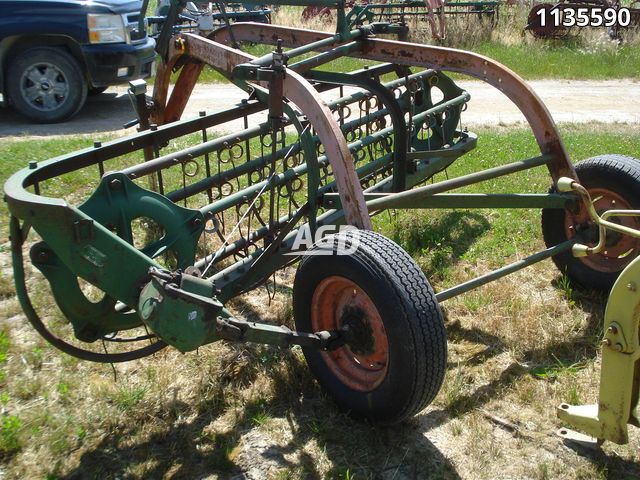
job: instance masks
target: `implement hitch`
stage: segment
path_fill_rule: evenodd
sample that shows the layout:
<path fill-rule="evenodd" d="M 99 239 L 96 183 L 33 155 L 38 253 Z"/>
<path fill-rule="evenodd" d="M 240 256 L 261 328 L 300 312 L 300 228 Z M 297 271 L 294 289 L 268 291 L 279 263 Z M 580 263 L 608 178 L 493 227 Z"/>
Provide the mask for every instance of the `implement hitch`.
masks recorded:
<path fill-rule="evenodd" d="M 598 442 L 609 440 L 619 444 L 628 443 L 628 424 L 640 427 L 640 412 L 639 408 L 640 384 L 640 258 L 636 258 L 625 268 L 616 281 L 610 293 L 604 317 L 602 347 L 602 361 L 600 373 L 600 387 L 598 404 L 575 406 L 563 403 L 557 408 L 557 415 L 564 422 L 591 437 Z M 582 257 L 598 253 L 607 247 L 607 235 L 622 233 L 640 239 L 640 230 L 630 228 L 608 220 L 612 217 L 640 217 L 640 210 L 609 210 L 599 215 L 587 190 L 571 179 L 563 178 L 557 183 L 560 191 L 575 191 L 581 196 L 592 219 L 599 229 L 599 242 L 594 246 L 575 244 L 572 249 L 575 256 Z M 572 440 L 585 440 L 584 436 L 566 428 L 562 428 L 558 432 L 560 436 Z"/>

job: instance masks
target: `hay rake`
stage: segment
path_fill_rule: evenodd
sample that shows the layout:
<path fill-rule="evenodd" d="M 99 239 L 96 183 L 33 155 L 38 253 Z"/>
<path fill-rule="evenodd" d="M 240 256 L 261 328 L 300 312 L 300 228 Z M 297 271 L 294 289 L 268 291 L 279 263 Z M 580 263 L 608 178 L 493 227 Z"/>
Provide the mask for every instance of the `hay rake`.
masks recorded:
<path fill-rule="evenodd" d="M 157 41 L 161 61 L 151 102 L 145 95 L 145 85 L 133 83 L 131 90 L 139 114 L 140 133 L 43 162 L 33 162 L 10 178 L 4 187 L 11 216 L 12 252 L 17 293 L 28 319 L 43 337 L 68 354 L 99 362 L 118 362 L 144 357 L 170 344 L 184 353 L 218 340 L 301 346 L 312 372 L 342 407 L 358 415 L 389 423 L 399 421 L 423 409 L 437 394 L 444 376 L 447 344 L 439 303 L 551 256 L 574 281 L 607 291 L 638 253 L 638 239 L 625 233 L 609 237 L 607 247 L 575 259 L 570 252 L 575 243 L 597 245 L 599 232 L 579 194 L 554 187 L 561 178 L 579 179 L 589 191 L 598 210 L 639 208 L 640 167 L 630 158 L 605 156 L 572 166 L 550 113 L 534 92 L 513 72 L 488 58 L 469 52 L 382 39 L 381 35 L 401 34 L 403 26 L 386 23 L 361 24 L 337 2 L 319 2 L 337 8 L 336 34 L 262 24 L 238 23 L 205 37 L 186 33 L 174 35 L 168 20 Z M 413 260 L 396 244 L 371 230 L 371 213 L 400 208 L 543 208 L 543 231 L 548 249 L 436 294 Z M 477 136 L 460 127 L 461 115 L 471 97 L 442 72 L 461 72 L 496 86 L 525 114 L 541 154 L 443 181 L 426 183 L 476 146 Z M 277 270 L 301 258 L 293 288 L 295 328 L 245 321 L 225 307 L 232 299 L 261 285 Z M 249 95 L 234 108 L 181 121 L 187 101 L 204 66 L 210 65 Z M 451 190 L 538 167 L 547 167 L 553 187 L 549 193 L 463 194 Z M 22 250 L 32 229 L 40 241 L 29 240 L 31 264 L 44 275 L 72 334 L 62 325 L 47 326 L 32 304 L 26 282 Z M 359 71 L 336 73 L 322 70 L 323 65 L 346 55 L 378 62 Z M 273 52 L 258 59 L 230 45 L 241 41 L 272 45 Z M 86 180 L 86 192 L 64 192 L 65 176 Z M 232 134 L 212 136 L 211 129 L 235 121 Z M 638 229 L 638 219 L 628 216 L 616 218 L 619 225 Z M 182 4 L 175 2 L 167 18 L 176 18 Z M 340 225 L 352 227 L 330 235 L 321 235 Z M 110 352 L 99 350 L 108 341 L 115 345 Z M 333 92 L 333 100 L 322 100 L 321 92 Z"/>

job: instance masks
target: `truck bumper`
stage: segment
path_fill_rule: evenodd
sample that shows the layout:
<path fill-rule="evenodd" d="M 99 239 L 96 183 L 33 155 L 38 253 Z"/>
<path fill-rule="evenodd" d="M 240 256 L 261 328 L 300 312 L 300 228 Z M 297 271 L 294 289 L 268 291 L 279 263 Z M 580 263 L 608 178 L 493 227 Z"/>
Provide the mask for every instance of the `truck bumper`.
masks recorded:
<path fill-rule="evenodd" d="M 148 37 L 144 43 L 128 45 L 115 44 L 85 45 L 81 47 L 87 64 L 87 68 L 90 84 L 94 87 L 101 87 L 125 83 L 133 79 L 146 78 L 152 75 L 156 55 L 154 50 L 155 41 Z"/>

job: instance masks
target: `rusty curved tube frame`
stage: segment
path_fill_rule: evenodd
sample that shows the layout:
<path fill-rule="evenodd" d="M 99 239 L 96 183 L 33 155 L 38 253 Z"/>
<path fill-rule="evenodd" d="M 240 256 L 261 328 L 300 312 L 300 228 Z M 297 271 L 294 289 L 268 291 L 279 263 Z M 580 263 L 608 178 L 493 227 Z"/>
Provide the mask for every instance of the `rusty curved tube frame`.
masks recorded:
<path fill-rule="evenodd" d="M 349 52 L 345 55 L 409 66 L 416 66 L 463 73 L 483 80 L 501 91 L 516 105 L 526 118 L 542 153 L 552 156 L 547 165 L 554 183 L 561 177 L 578 178 L 551 115 L 537 94 L 513 71 L 487 57 L 466 51 L 397 41 L 364 38 L 361 51 Z M 256 61 L 255 57 L 226 45 L 230 40 L 230 27 L 236 41 L 251 41 L 266 44 L 275 44 L 280 40 L 284 46 L 293 47 L 325 40 L 331 37 L 329 33 L 254 23 L 240 23 L 217 30 L 208 39 L 190 34 L 178 35 L 171 45 L 167 62 L 159 69 L 154 96 L 156 107 L 153 120 L 160 124 L 179 119 L 204 64 L 209 64 L 232 80 L 233 71 L 236 66 Z M 324 144 L 335 174 L 347 222 L 361 228 L 371 228 L 366 205 L 348 149 L 339 127 L 328 108 L 308 81 L 288 68 L 284 83 L 285 95 L 306 114 Z M 186 60 L 171 97 L 166 101 L 171 73 L 181 59 Z M 318 45 L 318 52 L 336 47 L 325 42 Z M 251 91 L 251 85 L 235 82 L 242 88 Z"/>
<path fill-rule="evenodd" d="M 298 73 L 287 68 L 283 83 L 283 89 L 286 93 L 286 97 L 296 105 L 307 118 L 324 146 L 327 157 L 330 161 L 345 214 L 345 219 L 348 224 L 364 229 L 371 229 L 372 225 L 362 190 L 346 140 L 331 111 L 314 87 Z M 167 61 L 159 76 L 159 83 L 154 92 L 154 99 L 158 106 L 165 105 L 171 72 L 179 59 L 186 55 L 191 62 L 184 65 L 192 65 L 186 76 L 181 76 L 174 90 L 179 87 L 177 101 L 172 95 L 166 106 L 181 105 L 185 92 L 181 89 L 186 89 L 190 92 L 197 79 L 192 77 L 193 73 L 199 73 L 201 64 L 209 64 L 230 78 L 235 66 L 253 61 L 255 57 L 227 46 L 193 34 L 181 34 L 171 45 Z M 158 109 L 155 114 L 159 116 L 166 109 Z M 246 84 L 248 90 L 252 89 L 250 85 Z M 180 84 L 182 78 L 186 79 Z"/>
<path fill-rule="evenodd" d="M 560 177 L 578 178 L 574 168 L 569 158 L 554 121 L 544 103 L 522 78 L 505 66 L 487 57 L 466 51 L 398 41 L 367 38 L 363 43 L 363 49 L 346 55 L 370 60 L 463 73 L 480 79 L 500 90 L 516 105 L 526 118 L 542 153 L 552 155 L 552 159 L 548 165 L 554 184 Z M 254 23 L 238 23 L 231 26 L 236 41 L 246 41 L 275 45 L 279 38 L 285 47 L 293 47 L 318 41 L 331 37 L 330 33 Z M 228 43 L 229 37 L 228 26 L 215 31 L 212 37 L 218 43 Z M 334 46 L 323 46 L 319 50 L 330 50 Z"/>

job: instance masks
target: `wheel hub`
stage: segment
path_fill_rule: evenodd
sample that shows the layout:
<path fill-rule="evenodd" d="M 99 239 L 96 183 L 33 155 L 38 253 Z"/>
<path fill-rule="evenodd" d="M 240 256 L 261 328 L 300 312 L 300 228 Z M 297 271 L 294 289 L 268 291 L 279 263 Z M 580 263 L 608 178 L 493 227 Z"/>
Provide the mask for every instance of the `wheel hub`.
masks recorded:
<path fill-rule="evenodd" d="M 59 108 L 67 99 L 69 92 L 69 85 L 64 74 L 59 68 L 52 64 L 46 63 L 39 63 L 27 69 L 22 76 L 21 85 L 21 93 L 24 99 L 33 107 L 42 111 L 50 111 Z"/>
<path fill-rule="evenodd" d="M 341 320 L 342 324 L 342 330 L 345 337 L 346 343 L 354 354 L 359 355 L 371 355 L 374 351 L 374 342 L 373 331 L 367 320 L 365 312 L 361 309 L 353 306 L 348 305 L 344 308 Z"/>
<path fill-rule="evenodd" d="M 385 327 L 376 305 L 366 292 L 351 280 L 340 276 L 330 276 L 321 281 L 314 291 L 311 309 L 311 326 L 314 332 L 323 331 L 342 331 L 346 336 L 344 345 L 334 350 L 320 353 L 325 357 L 325 361 L 330 370 L 346 385 L 355 390 L 368 392 L 380 385 L 386 376 L 389 360 L 389 346 Z"/>
<path fill-rule="evenodd" d="M 614 272 L 622 270 L 636 255 L 640 249 L 639 242 L 633 238 L 616 232 L 608 231 L 604 250 L 597 254 L 580 258 L 580 260 L 592 269 L 603 272 Z M 580 242 L 592 246 L 597 244 L 599 236 L 599 227 L 591 221 L 586 210 L 583 206 L 575 215 L 566 217 L 565 232 L 568 238 L 576 236 Z M 611 209 L 632 209 L 628 201 L 612 190 L 601 188 L 590 188 L 589 192 L 593 200 L 594 207 L 599 215 Z M 640 223 L 636 217 L 610 217 L 610 221 L 634 228 L 640 227 Z"/>

